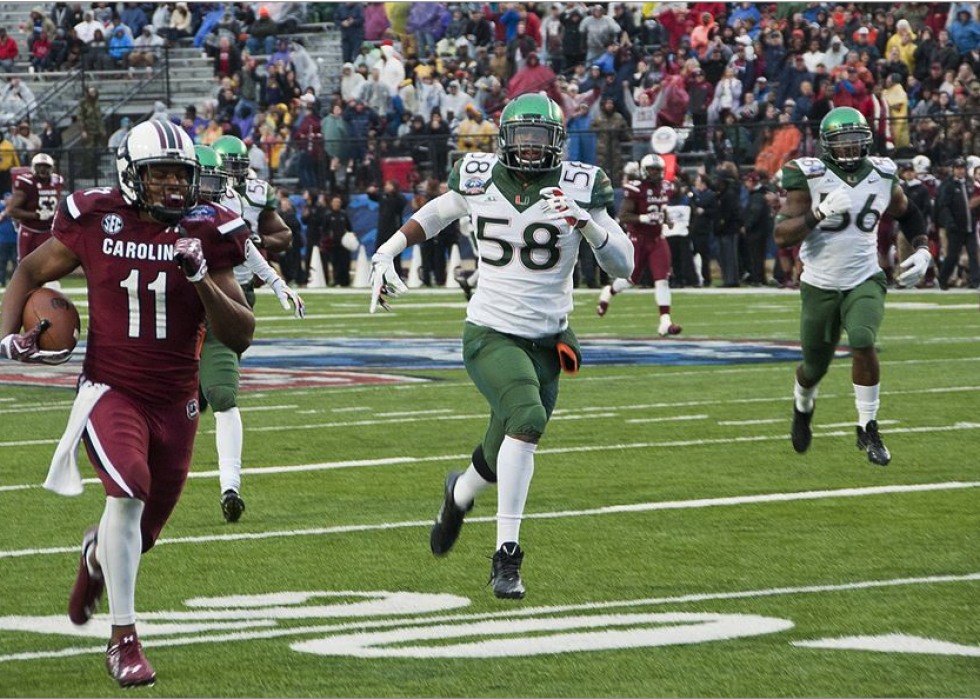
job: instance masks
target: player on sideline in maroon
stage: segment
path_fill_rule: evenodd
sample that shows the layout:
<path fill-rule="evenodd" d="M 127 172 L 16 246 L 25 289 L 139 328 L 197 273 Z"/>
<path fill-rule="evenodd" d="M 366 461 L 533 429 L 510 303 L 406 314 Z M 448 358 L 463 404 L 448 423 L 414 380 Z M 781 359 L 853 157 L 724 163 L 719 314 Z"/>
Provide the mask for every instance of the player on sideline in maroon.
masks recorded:
<path fill-rule="evenodd" d="M 22 260 L 50 238 L 52 221 L 61 199 L 64 185 L 62 177 L 54 172 L 54 160 L 49 154 L 39 153 L 31 160 L 31 172 L 18 175 L 13 182 L 13 194 L 8 206 L 8 215 L 18 222 L 18 260 Z"/>
<path fill-rule="evenodd" d="M 83 486 L 74 456 L 82 440 L 108 497 L 100 524 L 85 532 L 79 569 L 69 603 L 69 618 L 78 625 L 89 621 L 106 589 L 112 626 L 105 666 L 122 687 L 154 684 L 157 675 L 143 653 L 136 631 L 135 588 L 141 556 L 153 546 L 179 498 L 188 474 L 198 422 L 198 364 L 205 319 L 221 342 L 241 353 L 251 344 L 255 320 L 231 269 L 244 261 L 244 244 L 248 234 L 244 220 L 218 203 L 197 203 L 199 171 L 192 141 L 186 132 L 164 121 L 147 121 L 133 128 L 117 153 L 118 189 L 97 188 L 75 192 L 56 209 L 51 238 L 22 261 L 4 295 L 0 320 L 0 357 L 27 362 L 61 363 L 71 352 L 39 349 L 42 324 L 20 333 L 25 302 L 30 291 L 82 267 L 88 286 L 89 322 L 86 353 L 77 395 L 67 428 L 53 459 L 45 487 L 65 495 L 79 494 Z"/>
<path fill-rule="evenodd" d="M 641 161 L 639 178 L 624 185 L 624 197 L 620 208 L 619 219 L 626 229 L 634 246 L 635 260 L 632 277 L 616 279 L 602 289 L 596 311 L 600 318 L 608 312 L 613 296 L 623 292 L 639 283 L 646 268 L 650 271 L 654 284 L 655 299 L 659 310 L 658 334 L 662 337 L 681 333 L 682 328 L 671 321 L 671 293 L 669 283 L 671 264 L 670 248 L 663 234 L 663 228 L 672 224 L 669 217 L 668 205 L 674 194 L 673 184 L 664 178 L 665 166 L 663 158 L 656 154 L 647 154 Z"/>

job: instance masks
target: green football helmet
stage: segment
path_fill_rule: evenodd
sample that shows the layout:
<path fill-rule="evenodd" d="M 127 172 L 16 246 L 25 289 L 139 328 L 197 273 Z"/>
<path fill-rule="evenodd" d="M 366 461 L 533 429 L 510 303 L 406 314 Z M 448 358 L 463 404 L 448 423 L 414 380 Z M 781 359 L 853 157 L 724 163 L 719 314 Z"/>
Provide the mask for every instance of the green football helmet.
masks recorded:
<path fill-rule="evenodd" d="M 527 173 L 537 173 L 550 171 L 560 167 L 565 135 L 564 117 L 559 105 L 543 94 L 524 94 L 508 103 L 501 114 L 497 155 L 502 165 L 511 170 Z"/>
<path fill-rule="evenodd" d="M 199 190 L 201 198 L 211 201 L 220 201 L 225 191 L 226 181 L 221 155 L 210 146 L 196 145 L 194 149 L 200 168 Z"/>
<path fill-rule="evenodd" d="M 858 111 L 850 107 L 838 107 L 830 111 L 821 121 L 819 135 L 822 157 L 844 170 L 853 171 L 872 153 L 873 133 L 864 116 Z"/>
<path fill-rule="evenodd" d="M 234 136 L 227 135 L 219 138 L 213 143 L 212 147 L 222 158 L 224 172 L 231 186 L 236 189 L 244 185 L 248 172 L 249 167 L 248 148 L 242 140 Z"/>

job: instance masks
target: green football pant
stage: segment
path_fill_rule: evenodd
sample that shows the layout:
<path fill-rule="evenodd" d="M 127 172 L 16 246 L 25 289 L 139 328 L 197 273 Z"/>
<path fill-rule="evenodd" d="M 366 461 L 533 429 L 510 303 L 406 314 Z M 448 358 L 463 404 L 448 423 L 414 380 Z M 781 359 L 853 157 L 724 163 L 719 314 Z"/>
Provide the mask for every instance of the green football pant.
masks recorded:
<path fill-rule="evenodd" d="M 886 289 L 885 274 L 879 273 L 852 289 L 845 291 L 824 290 L 805 283 L 801 284 L 801 341 L 803 356 L 803 373 L 808 382 L 815 384 L 826 374 L 840 340 L 842 327 L 847 333 L 849 344 L 853 349 L 863 350 L 874 347 L 883 317 Z"/>
<path fill-rule="evenodd" d="M 237 406 L 237 397 L 239 388 L 240 358 L 238 354 L 224 345 L 216 338 L 208 324 L 204 342 L 202 347 L 199 374 L 201 392 L 206 402 L 210 405 L 213 412 L 223 412 Z M 255 301 L 255 292 L 252 283 L 241 285 L 249 307 L 254 309 Z"/>
<path fill-rule="evenodd" d="M 509 335 L 470 323 L 466 323 L 463 339 L 464 364 L 471 379 L 490 405 L 491 413 L 489 424 L 482 443 L 482 450 L 486 465 L 495 474 L 497 454 L 505 436 L 541 437 L 557 402 L 560 366 L 554 340 L 533 341 Z"/>
<path fill-rule="evenodd" d="M 239 386 L 240 362 L 239 355 L 219 341 L 208 326 L 204 342 L 202 347 L 199 374 L 201 393 L 213 412 L 224 412 L 237 406 L 237 398 Z"/>

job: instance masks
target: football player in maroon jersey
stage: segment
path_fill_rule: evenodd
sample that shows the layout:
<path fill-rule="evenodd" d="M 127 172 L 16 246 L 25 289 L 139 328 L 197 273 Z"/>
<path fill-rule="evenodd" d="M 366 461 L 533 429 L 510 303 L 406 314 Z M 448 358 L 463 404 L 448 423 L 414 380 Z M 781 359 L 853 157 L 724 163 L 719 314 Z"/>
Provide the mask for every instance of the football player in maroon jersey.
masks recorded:
<path fill-rule="evenodd" d="M 597 307 L 597 314 L 601 317 L 606 314 L 613 296 L 637 284 L 643 276 L 645 269 L 649 268 L 654 281 L 654 291 L 660 314 L 658 334 L 663 336 L 680 334 L 682 328 L 672 322 L 670 315 L 671 295 L 668 278 L 671 270 L 671 258 L 669 245 L 663 235 L 663 225 L 671 226 L 667 208 L 674 191 L 672 184 L 664 180 L 665 162 L 658 154 L 648 154 L 641 160 L 639 180 L 628 183 L 624 186 L 624 195 L 619 214 L 619 220 L 625 227 L 634 245 L 635 263 L 633 273 L 630 279 L 617 279 L 602 289 Z"/>
<path fill-rule="evenodd" d="M 51 237 L 51 224 L 58 205 L 62 198 L 63 184 L 62 176 L 54 173 L 54 161 L 49 154 L 39 153 L 31 160 L 31 172 L 18 175 L 13 182 L 13 194 L 7 209 L 8 215 L 18 223 L 18 259 L 22 260 L 35 249 Z"/>
<path fill-rule="evenodd" d="M 119 189 L 97 188 L 72 193 L 59 207 L 52 223 L 52 238 L 22 261 L 4 295 L 0 320 L 0 357 L 22 361 L 55 363 L 66 360 L 71 351 L 43 351 L 37 347 L 43 324 L 18 335 L 28 293 L 81 267 L 86 273 L 90 317 L 83 371 L 68 427 L 54 456 L 45 487 L 63 494 L 79 494 L 82 485 L 73 454 L 82 440 L 108 497 L 100 524 L 85 532 L 79 569 L 69 603 L 69 616 L 75 624 L 87 623 L 106 588 L 113 631 L 106 654 L 107 669 L 122 687 L 154 683 L 156 676 L 138 641 L 135 625 L 135 586 L 141 555 L 152 547 L 178 500 L 188 473 L 198 421 L 198 364 L 205 319 L 221 342 L 241 353 L 250 345 L 255 319 L 231 270 L 243 261 L 247 227 L 239 216 L 217 203 L 196 204 L 199 173 L 193 145 L 187 133 L 167 122 L 147 121 L 132 129 L 117 154 Z"/>

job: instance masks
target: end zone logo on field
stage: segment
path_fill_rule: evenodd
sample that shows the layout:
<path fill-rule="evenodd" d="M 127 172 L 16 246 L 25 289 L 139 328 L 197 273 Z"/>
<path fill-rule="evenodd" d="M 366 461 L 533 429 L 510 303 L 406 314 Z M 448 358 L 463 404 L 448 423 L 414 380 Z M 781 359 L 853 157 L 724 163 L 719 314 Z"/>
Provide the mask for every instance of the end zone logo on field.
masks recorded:
<path fill-rule="evenodd" d="M 391 371 L 462 369 L 462 345 L 460 339 L 404 338 L 363 338 L 329 339 L 306 338 L 293 340 L 258 340 L 249 348 L 242 360 L 242 390 L 268 390 L 282 388 L 338 387 L 419 382 L 432 379 L 387 373 Z M 800 361 L 802 355 L 798 344 L 755 340 L 737 341 L 710 339 L 690 339 L 683 341 L 651 339 L 582 338 L 583 366 L 663 366 L 730 365 Z M 0 384 L 74 388 L 84 355 L 84 343 L 66 364 L 54 366 L 4 362 L 0 368 Z M 838 348 L 837 357 L 848 356 L 848 348 Z"/>
<path fill-rule="evenodd" d="M 258 391 L 280 389 L 319 388 L 333 388 L 425 382 L 433 379 L 386 372 L 354 370 L 339 368 L 325 368 L 319 364 L 302 359 L 278 364 L 257 359 L 243 364 L 241 372 L 241 390 L 246 391 Z M 12 362 L 0 362 L 0 385 L 16 385 L 38 387 L 48 387 L 75 390 L 85 354 L 83 342 L 76 350 L 70 361 L 58 366 Z M 275 351 L 290 351 L 287 347 Z"/>
<path fill-rule="evenodd" d="M 291 367 L 362 368 L 408 370 L 457 369 L 462 367 L 462 344 L 460 339 L 406 338 L 351 338 L 341 339 L 257 340 L 244 356 L 243 367 L 287 368 Z M 581 342 L 584 366 L 646 366 L 727 365 L 799 361 L 802 355 L 798 344 L 755 340 L 737 341 L 710 339 L 694 339 L 683 341 L 653 339 L 583 338 Z M 848 350 L 842 347 L 837 353 L 838 357 L 847 356 Z"/>

